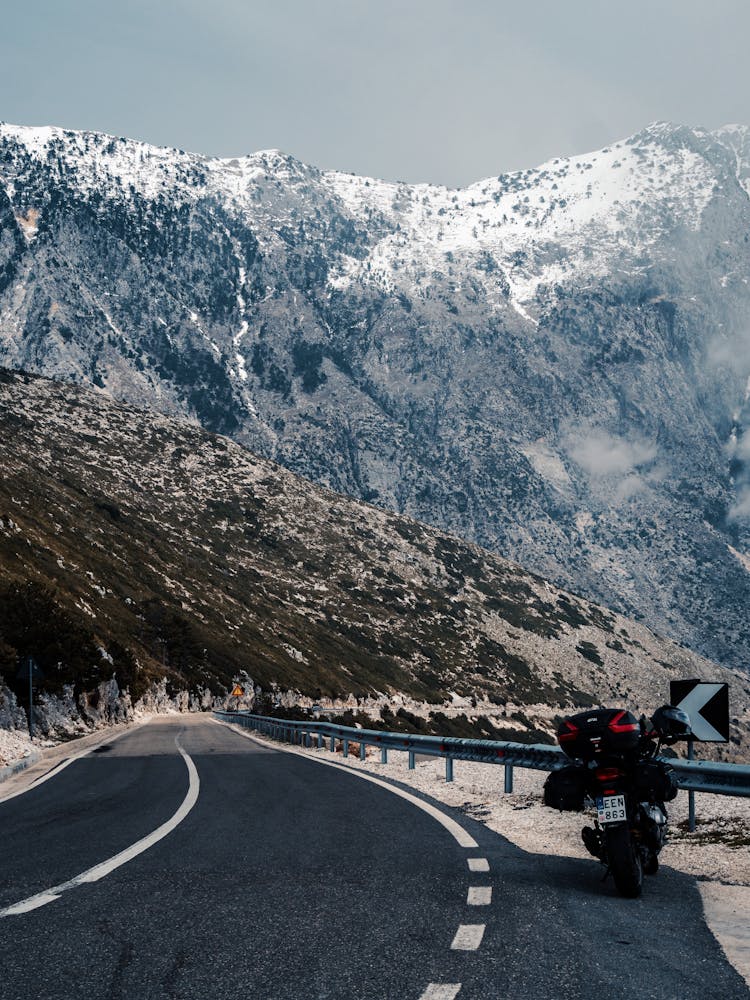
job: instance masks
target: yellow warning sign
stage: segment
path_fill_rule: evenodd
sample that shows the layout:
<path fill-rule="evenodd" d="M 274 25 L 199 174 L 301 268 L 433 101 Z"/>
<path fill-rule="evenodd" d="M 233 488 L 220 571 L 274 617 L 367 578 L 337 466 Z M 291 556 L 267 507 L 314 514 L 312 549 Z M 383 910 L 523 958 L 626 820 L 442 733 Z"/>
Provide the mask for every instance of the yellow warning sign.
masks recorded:
<path fill-rule="evenodd" d="M 236 683 L 231 693 L 232 696 L 238 698 L 244 696 L 245 692 L 243 687 Z"/>

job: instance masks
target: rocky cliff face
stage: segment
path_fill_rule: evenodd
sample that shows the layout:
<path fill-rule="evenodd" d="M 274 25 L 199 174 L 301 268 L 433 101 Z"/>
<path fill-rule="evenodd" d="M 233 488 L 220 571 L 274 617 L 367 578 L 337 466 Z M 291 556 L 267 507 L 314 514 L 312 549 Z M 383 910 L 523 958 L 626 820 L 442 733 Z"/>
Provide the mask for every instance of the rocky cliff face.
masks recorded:
<path fill-rule="evenodd" d="M 568 588 L 625 611 L 726 664 L 745 665 L 750 657 L 746 618 L 750 600 L 749 308 L 750 131 L 740 127 L 711 132 L 661 124 L 599 152 L 478 183 L 463 190 L 393 184 L 315 169 L 274 151 L 234 160 L 215 160 L 95 134 L 0 127 L 0 361 L 9 366 L 92 383 L 119 398 L 197 420 L 322 484 L 450 530 L 503 553 Z"/>

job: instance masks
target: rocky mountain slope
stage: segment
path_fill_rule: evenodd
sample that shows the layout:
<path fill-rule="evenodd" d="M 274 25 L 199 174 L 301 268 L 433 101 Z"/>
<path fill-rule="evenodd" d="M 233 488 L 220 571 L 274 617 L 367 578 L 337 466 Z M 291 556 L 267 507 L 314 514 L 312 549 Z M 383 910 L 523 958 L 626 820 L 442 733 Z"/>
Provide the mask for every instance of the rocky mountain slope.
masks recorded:
<path fill-rule="evenodd" d="M 425 521 L 499 551 L 558 583 L 630 614 L 726 664 L 750 663 L 750 489 L 749 316 L 750 130 L 739 126 L 715 132 L 658 124 L 606 150 L 483 181 L 462 190 L 384 182 L 318 170 L 273 150 L 234 160 L 217 160 L 92 133 L 0 126 L 0 363 L 97 385 L 121 399 L 197 420 L 321 484 Z"/>
<path fill-rule="evenodd" d="M 103 392 L 5 371 L 0 383 L 0 674 L 13 679 L 17 655 L 33 652 L 45 672 L 48 690 L 72 682 L 80 692 L 114 677 L 135 701 L 149 683 L 166 675 L 170 687 L 219 692 L 243 669 L 267 692 L 293 689 L 311 698 L 356 696 L 371 714 L 415 701 L 495 718 L 493 733 L 509 735 L 544 729 L 567 708 L 614 701 L 648 709 L 666 700 L 670 678 L 704 675 L 732 681 L 732 710 L 743 726 L 750 699 L 747 681 L 615 614 L 559 590 L 504 559 L 408 519 L 319 488 L 230 441 L 188 424 L 114 403 Z"/>

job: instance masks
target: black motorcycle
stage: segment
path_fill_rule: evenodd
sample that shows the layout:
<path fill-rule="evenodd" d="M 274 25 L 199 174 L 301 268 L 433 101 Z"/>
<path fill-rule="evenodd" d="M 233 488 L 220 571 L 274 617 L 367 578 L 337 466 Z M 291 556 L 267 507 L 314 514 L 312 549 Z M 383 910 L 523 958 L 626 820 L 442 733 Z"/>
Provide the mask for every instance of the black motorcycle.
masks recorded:
<path fill-rule="evenodd" d="M 594 825 L 582 828 L 582 839 L 588 851 L 604 865 L 613 877 L 617 889 L 623 896 L 635 898 L 641 895 L 644 874 L 653 876 L 658 870 L 658 856 L 666 841 L 668 815 L 665 803 L 675 798 L 678 790 L 675 775 L 669 764 L 657 758 L 661 747 L 689 737 L 691 733 L 689 718 L 685 712 L 672 706 L 663 706 L 648 720 L 621 709 L 599 709 L 580 713 L 564 719 L 558 728 L 557 736 L 560 747 L 573 762 L 550 773 L 544 785 L 544 803 L 559 810 L 582 811 L 590 799 L 598 812 Z"/>

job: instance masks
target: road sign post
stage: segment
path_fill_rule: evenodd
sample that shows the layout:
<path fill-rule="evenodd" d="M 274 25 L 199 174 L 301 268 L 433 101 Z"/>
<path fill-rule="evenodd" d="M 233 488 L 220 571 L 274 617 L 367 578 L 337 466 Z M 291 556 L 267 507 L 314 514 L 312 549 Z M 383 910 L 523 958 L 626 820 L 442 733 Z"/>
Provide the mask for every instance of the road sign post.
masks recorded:
<path fill-rule="evenodd" d="M 695 793 L 692 789 L 688 791 L 688 809 L 689 807 L 688 823 L 689 831 L 694 833 L 696 824 L 695 813 Z M 690 761 L 694 760 L 694 739 L 689 738 L 687 748 L 687 759 Z"/>
<path fill-rule="evenodd" d="M 236 699 L 235 704 L 235 711 L 239 710 L 238 709 L 239 699 L 243 697 L 245 693 L 244 689 L 239 683 L 235 682 L 231 694 L 232 698 Z"/>
<path fill-rule="evenodd" d="M 670 682 L 670 700 L 671 704 L 685 711 L 690 719 L 692 734 L 687 747 L 687 758 L 690 762 L 695 759 L 695 741 L 704 742 L 727 743 L 729 738 L 728 684 L 707 682 L 693 679 Z M 694 832 L 696 824 L 695 811 L 695 792 L 689 789 L 688 796 L 689 813 L 688 820 L 689 831 Z"/>
<path fill-rule="evenodd" d="M 32 656 L 27 656 L 24 660 L 23 664 L 18 671 L 16 676 L 18 680 L 24 680 L 28 679 L 29 704 L 28 717 L 28 725 L 30 738 L 34 737 L 33 704 L 33 685 L 34 681 L 42 678 L 43 674 Z"/>

